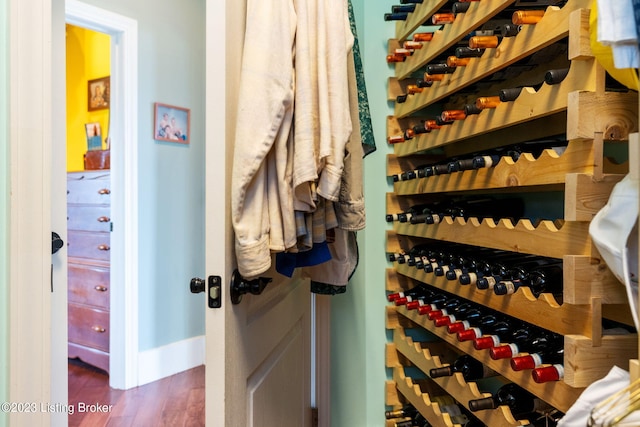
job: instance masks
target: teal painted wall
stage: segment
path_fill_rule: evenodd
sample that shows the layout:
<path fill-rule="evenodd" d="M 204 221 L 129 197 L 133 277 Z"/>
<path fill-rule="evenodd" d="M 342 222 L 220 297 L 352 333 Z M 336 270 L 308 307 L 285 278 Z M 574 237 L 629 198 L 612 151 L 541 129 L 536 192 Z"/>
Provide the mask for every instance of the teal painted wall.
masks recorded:
<path fill-rule="evenodd" d="M 205 2 L 201 0 L 186 0 L 178 2 L 171 0 L 82 0 L 86 3 L 134 19 L 138 22 L 138 85 L 139 119 L 138 126 L 139 184 L 140 252 L 139 275 L 139 350 L 144 351 L 192 337 L 204 334 L 204 314 L 199 296 L 190 294 L 188 289 L 190 278 L 204 275 L 204 172 L 205 44 Z M 159 142 L 152 139 L 154 101 L 191 109 L 191 143 L 187 145 Z"/>
<path fill-rule="evenodd" d="M 365 189 L 367 224 L 366 229 L 358 234 L 360 253 L 360 265 L 346 293 L 332 298 L 331 389 L 331 426 L 372 427 L 384 425 L 386 371 L 384 358 L 387 335 L 385 329 L 385 270 L 388 266 L 385 260 L 385 193 L 393 190 L 385 175 L 387 154 L 392 152 L 386 142 L 386 116 L 393 113 L 392 105 L 387 102 L 387 81 L 394 71 L 386 63 L 387 45 L 388 39 L 394 37 L 395 25 L 384 21 L 382 16 L 398 1 L 384 0 L 376 1 L 352 0 L 356 21 L 376 142 L 377 150 L 364 159 Z"/>
<path fill-rule="evenodd" d="M 8 264 L 8 249 L 7 244 L 9 195 L 8 186 L 9 160 L 8 145 L 8 55 L 8 4 L 6 0 L 0 0 L 0 133 L 0 271 L 0 403 L 8 400 L 8 383 L 7 379 L 9 374 L 8 359 L 8 286 L 9 277 Z M 0 427 L 5 427 L 9 424 L 7 414 L 0 412 Z"/>

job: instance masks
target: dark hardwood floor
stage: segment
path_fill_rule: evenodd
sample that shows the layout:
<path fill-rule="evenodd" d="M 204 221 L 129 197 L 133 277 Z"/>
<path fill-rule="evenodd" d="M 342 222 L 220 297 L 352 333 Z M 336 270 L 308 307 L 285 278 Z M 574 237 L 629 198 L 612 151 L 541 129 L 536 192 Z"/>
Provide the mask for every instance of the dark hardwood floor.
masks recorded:
<path fill-rule="evenodd" d="M 75 411 L 73 415 L 69 415 L 69 427 L 99 427 L 103 426 L 116 427 L 181 427 L 204 426 L 205 392 L 204 366 L 200 366 L 158 381 L 125 391 L 112 389 L 108 386 L 108 375 L 102 371 L 74 360 L 69 361 L 69 404 L 73 405 Z M 109 405 L 113 405 L 109 411 L 89 411 L 99 409 L 107 409 Z M 88 407 L 97 404 L 101 407 Z M 85 412 L 80 411 L 84 406 Z"/>

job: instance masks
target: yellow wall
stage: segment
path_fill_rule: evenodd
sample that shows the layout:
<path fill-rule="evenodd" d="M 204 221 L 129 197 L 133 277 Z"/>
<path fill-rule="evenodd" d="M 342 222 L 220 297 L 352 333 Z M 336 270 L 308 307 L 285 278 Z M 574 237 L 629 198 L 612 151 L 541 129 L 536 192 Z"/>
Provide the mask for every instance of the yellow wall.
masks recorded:
<path fill-rule="evenodd" d="M 67 171 L 74 171 L 84 170 L 83 156 L 87 150 L 87 141 L 85 127 L 87 123 L 99 122 L 101 129 L 103 149 L 106 148 L 106 140 L 109 129 L 109 109 L 88 111 L 88 81 L 108 76 L 110 75 L 110 36 L 105 34 L 73 26 L 67 24 L 66 36 L 67 94 Z"/>

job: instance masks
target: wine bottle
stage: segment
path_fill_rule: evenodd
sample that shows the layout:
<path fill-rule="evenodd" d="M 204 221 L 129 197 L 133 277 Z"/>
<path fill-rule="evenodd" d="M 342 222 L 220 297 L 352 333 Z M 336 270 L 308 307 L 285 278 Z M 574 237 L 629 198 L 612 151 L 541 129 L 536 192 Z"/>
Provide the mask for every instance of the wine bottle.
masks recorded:
<path fill-rule="evenodd" d="M 412 37 L 413 41 L 420 42 L 427 42 L 432 40 L 434 33 L 432 32 L 425 32 L 423 33 L 414 33 Z"/>
<path fill-rule="evenodd" d="M 496 284 L 493 289 L 496 295 L 510 295 L 516 292 L 522 286 L 528 287 L 536 298 L 543 292 L 551 293 L 557 295 L 562 294 L 562 284 L 563 274 L 562 261 L 540 266 L 528 272 L 525 278 L 519 278 L 508 280 L 503 280 Z"/>
<path fill-rule="evenodd" d="M 408 140 L 410 140 L 414 137 L 414 133 L 412 129 L 406 129 L 405 131 L 399 134 L 389 136 L 387 140 L 388 144 L 394 144 L 404 142 Z"/>
<path fill-rule="evenodd" d="M 401 222 L 408 222 L 413 216 L 422 213 L 426 209 L 431 209 L 433 205 L 432 203 L 423 203 L 411 206 L 405 211 L 393 214 L 386 214 L 386 222 L 392 222 L 396 221 Z"/>
<path fill-rule="evenodd" d="M 385 13 L 384 16 L 384 21 L 404 21 L 408 18 L 408 13 Z"/>
<path fill-rule="evenodd" d="M 457 1 L 452 4 L 451 8 L 451 12 L 455 15 L 467 12 L 470 6 L 470 2 L 465 2 Z"/>
<path fill-rule="evenodd" d="M 569 68 L 559 69 L 545 71 L 544 78 L 541 82 L 527 86 L 537 91 L 541 88 L 543 83 L 550 85 L 555 85 L 561 83 L 566 77 L 569 71 Z M 522 92 L 523 86 L 501 89 L 498 95 L 499 99 L 503 102 L 508 102 L 515 101 Z"/>
<path fill-rule="evenodd" d="M 497 327 L 503 327 L 505 322 L 504 317 L 494 313 L 489 313 L 480 318 L 477 323 L 462 331 L 457 331 L 457 337 L 458 341 L 463 342 L 473 340 L 480 337 L 486 333 L 490 333 Z"/>
<path fill-rule="evenodd" d="M 554 364 L 552 365 L 535 368 L 532 371 L 532 376 L 533 380 L 537 383 L 544 383 L 554 381 L 558 381 L 564 378 L 564 366 L 561 364 Z"/>
<path fill-rule="evenodd" d="M 536 397 L 525 389 L 514 383 L 508 383 L 499 388 L 493 396 L 477 399 L 469 400 L 468 405 L 469 409 L 473 412 L 490 409 L 494 409 L 504 405 L 508 406 L 513 416 L 517 419 L 521 415 L 541 410 L 550 406 Z"/>
<path fill-rule="evenodd" d="M 504 345 L 494 347 L 490 349 L 490 357 L 495 360 L 510 358 L 515 357 L 524 352 L 533 353 L 544 350 L 550 347 L 555 347 L 561 345 L 563 341 L 563 336 L 528 325 L 529 326 L 515 331 L 509 343 Z"/>
<path fill-rule="evenodd" d="M 459 298 L 454 297 L 446 299 L 443 303 L 438 305 L 436 308 L 431 310 L 426 314 L 429 320 L 433 320 L 439 317 L 446 315 L 450 312 L 452 312 L 463 303 Z"/>
<path fill-rule="evenodd" d="M 508 251 L 502 251 L 499 253 L 492 254 L 490 259 L 476 259 L 477 266 L 475 271 L 471 271 L 467 273 L 463 273 L 458 279 L 461 285 L 477 285 L 478 280 L 482 279 L 486 276 L 490 275 L 495 271 L 501 271 L 500 267 L 506 268 L 505 263 L 513 262 L 515 260 L 516 262 L 523 259 L 523 255 L 521 254 Z"/>
<path fill-rule="evenodd" d="M 449 208 L 445 210 L 426 217 L 425 222 L 428 224 L 436 224 L 441 222 L 445 217 L 456 218 L 463 218 L 467 220 L 471 217 L 475 217 L 480 219 L 487 218 L 492 218 L 495 220 L 501 218 L 510 218 L 514 220 L 524 217 L 524 203 L 522 199 L 518 197 L 510 197 L 501 199 L 490 197 L 483 197 L 458 200 Z"/>
<path fill-rule="evenodd" d="M 454 23 L 456 15 L 452 12 L 440 12 L 438 13 L 434 13 L 431 18 L 431 23 L 434 25 L 442 25 Z"/>
<path fill-rule="evenodd" d="M 482 318 L 487 315 L 487 311 L 477 308 L 468 311 L 465 315 L 463 319 L 459 319 L 454 316 L 448 316 L 437 319 L 437 324 L 450 322 L 447 326 L 447 332 L 450 334 L 456 334 L 461 331 L 469 329 L 474 325 L 480 324 Z"/>
<path fill-rule="evenodd" d="M 419 285 L 405 291 L 391 293 L 387 295 L 387 302 L 394 302 L 399 299 L 410 297 L 416 297 L 422 295 L 426 295 L 430 290 L 426 288 L 426 286 Z M 406 304 L 406 300 L 403 304 Z"/>
<path fill-rule="evenodd" d="M 475 320 L 479 319 L 483 315 L 483 311 L 478 308 L 472 307 L 464 310 L 460 309 L 455 311 L 451 314 L 448 314 L 434 319 L 434 325 L 437 327 L 449 326 L 459 322 L 461 323 L 465 321 L 469 324 Z M 453 333 L 454 329 L 448 329 L 449 333 Z M 464 328 L 463 324 L 460 326 Z"/>
<path fill-rule="evenodd" d="M 412 417 L 418 412 L 416 408 L 410 403 L 405 405 L 401 408 L 396 410 L 386 411 L 385 416 L 386 419 L 401 418 Z"/>
<path fill-rule="evenodd" d="M 451 74 L 457 69 L 454 67 L 450 67 L 445 63 L 431 63 L 433 64 L 428 64 L 426 67 L 426 72 L 428 75 L 441 74 Z"/>
<path fill-rule="evenodd" d="M 538 367 L 543 364 L 562 364 L 564 361 L 564 341 L 559 341 L 550 346 L 537 352 L 511 358 L 510 362 L 511 366 L 514 371 L 519 371 L 537 368 Z"/>
<path fill-rule="evenodd" d="M 394 13 L 409 13 L 414 12 L 416 5 L 417 4 L 405 4 L 403 5 L 393 5 L 391 8 L 391 12 Z"/>
<path fill-rule="evenodd" d="M 499 44 L 502 39 L 502 35 L 477 35 L 471 37 L 468 42 L 468 47 L 471 49 L 479 49 L 496 48 Z"/>
<path fill-rule="evenodd" d="M 466 382 L 497 375 L 497 373 L 489 368 L 481 362 L 466 354 L 459 357 L 449 365 L 430 369 L 429 374 L 431 378 L 438 378 L 448 376 L 450 376 L 459 371 Z"/>
<path fill-rule="evenodd" d="M 520 323 L 512 321 L 508 321 L 498 322 L 492 326 L 490 331 L 482 333 L 484 334 L 474 339 L 473 345 L 476 350 L 485 350 L 499 345 L 505 340 L 509 341 L 509 338 L 513 336 L 514 330 L 520 328 Z"/>
<path fill-rule="evenodd" d="M 486 275 L 476 281 L 476 287 L 479 289 L 488 289 L 492 290 L 496 284 L 503 280 L 508 280 L 521 279 L 525 277 L 527 271 L 536 267 L 554 262 L 556 261 L 551 258 L 534 255 L 522 255 L 521 259 L 506 263 L 502 262 L 494 263 L 492 267 L 492 271 L 490 275 Z"/>
<path fill-rule="evenodd" d="M 512 23 L 515 25 L 530 25 L 537 24 L 543 17 L 545 13 L 545 10 L 518 10 L 513 12 L 512 19 Z"/>

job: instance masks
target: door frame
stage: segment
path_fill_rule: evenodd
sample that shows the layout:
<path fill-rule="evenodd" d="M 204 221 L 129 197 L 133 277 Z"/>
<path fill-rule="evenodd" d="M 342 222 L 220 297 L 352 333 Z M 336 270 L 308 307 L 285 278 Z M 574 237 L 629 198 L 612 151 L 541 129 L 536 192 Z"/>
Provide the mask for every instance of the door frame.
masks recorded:
<path fill-rule="evenodd" d="M 138 130 L 138 44 L 137 21 L 76 0 L 65 0 L 65 23 L 111 35 L 111 82 L 112 104 L 110 111 L 110 123 L 109 136 L 113 142 L 111 146 L 111 216 L 114 226 L 111 234 L 110 293 L 110 386 L 119 389 L 128 389 L 138 385 L 138 255 L 138 147 L 136 143 Z"/>

